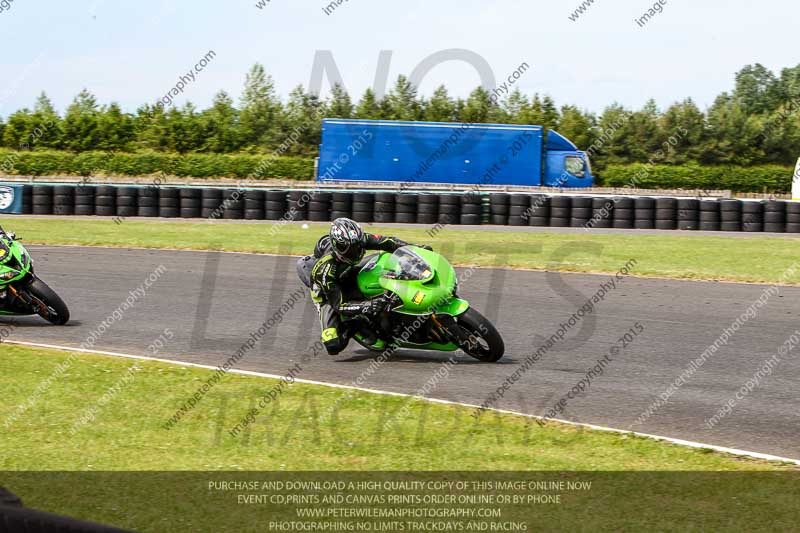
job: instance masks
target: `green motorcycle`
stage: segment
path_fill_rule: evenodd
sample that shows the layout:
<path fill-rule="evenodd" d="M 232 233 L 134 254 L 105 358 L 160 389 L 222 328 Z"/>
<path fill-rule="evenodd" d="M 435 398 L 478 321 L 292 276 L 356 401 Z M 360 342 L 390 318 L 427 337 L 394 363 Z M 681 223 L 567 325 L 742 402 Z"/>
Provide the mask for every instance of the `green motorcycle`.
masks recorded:
<path fill-rule="evenodd" d="M 68 322 L 70 315 L 67 306 L 57 294 L 43 281 L 34 274 L 33 261 L 27 251 L 13 233 L 0 233 L 0 315 L 31 315 L 35 314 L 56 325 L 63 325 Z"/>
<path fill-rule="evenodd" d="M 458 281 L 455 270 L 443 256 L 423 248 L 408 245 L 400 248 L 393 253 L 383 252 L 365 257 L 354 270 L 355 275 L 342 281 L 343 295 L 347 301 L 366 300 L 382 297 L 387 301 L 386 310 L 374 316 L 359 315 L 350 317 L 343 313 L 343 327 L 349 327 L 358 343 L 371 351 L 383 352 L 388 348 L 408 348 L 449 352 L 460 349 L 469 355 L 484 362 L 497 362 L 504 354 L 504 341 L 493 324 L 457 295 Z M 298 271 L 306 286 L 310 283 L 299 263 Z"/>

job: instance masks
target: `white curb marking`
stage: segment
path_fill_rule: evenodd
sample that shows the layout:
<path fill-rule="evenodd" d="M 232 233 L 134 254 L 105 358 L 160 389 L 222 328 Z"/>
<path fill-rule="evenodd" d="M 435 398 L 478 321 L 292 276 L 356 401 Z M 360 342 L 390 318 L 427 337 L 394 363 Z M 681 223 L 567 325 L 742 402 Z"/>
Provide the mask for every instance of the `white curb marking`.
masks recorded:
<path fill-rule="evenodd" d="M 769 454 L 760 453 L 662 436 L 636 432 L 558 419 L 548 419 L 558 423 L 595 430 L 623 434 L 628 434 L 692 448 L 710 449 L 718 452 L 772 461 L 778 461 L 800 465 L 800 460 L 781 457 Z M 91 354 L 95 354 L 132 359 L 152 361 L 181 366 L 211 370 L 218 370 L 215 366 L 143 356 L 106 351 L 91 350 L 32 342 L 7 340 L 3 343 Z M 419 397 L 411 394 L 393 392 L 296 378 L 294 382 L 343 389 L 356 390 L 374 394 L 390 396 L 412 398 L 433 403 L 474 408 L 480 408 L 480 406 L 471 404 L 440 399 Z M 229 373 L 234 374 L 267 378 L 281 380 L 283 376 L 260 372 L 236 369 L 230 369 Z M 494 408 L 488 408 L 484 410 L 542 420 L 544 417 L 509 410 Z"/>

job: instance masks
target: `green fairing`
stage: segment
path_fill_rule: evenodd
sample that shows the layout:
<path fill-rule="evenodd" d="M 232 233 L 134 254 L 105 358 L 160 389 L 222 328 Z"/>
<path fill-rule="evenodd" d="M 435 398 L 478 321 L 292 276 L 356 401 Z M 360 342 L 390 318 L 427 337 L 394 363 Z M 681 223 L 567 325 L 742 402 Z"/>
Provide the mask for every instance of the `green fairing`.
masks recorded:
<path fill-rule="evenodd" d="M 0 269 L 0 290 L 5 289 L 9 284 L 22 279 L 31 271 L 33 262 L 23 246 L 17 241 L 13 241 L 0 236 Z M 18 313 L 0 309 L 0 315 L 17 315 Z M 8 272 L 14 272 L 17 274 L 12 277 L 7 279 L 1 276 Z M 13 257 L 16 266 L 19 264 L 20 268 L 12 268 L 8 266 Z M 28 259 L 27 264 L 23 267 L 25 255 Z"/>
<path fill-rule="evenodd" d="M 358 275 L 357 281 L 359 289 L 368 299 L 389 291 L 399 296 L 402 302 L 401 306 L 394 308 L 395 312 L 419 316 L 435 313 L 456 316 L 461 315 L 469 309 L 469 302 L 453 296 L 457 279 L 456 272 L 446 259 L 437 253 L 413 246 L 406 247 L 424 260 L 431 268 L 430 274 L 421 280 L 402 280 L 385 277 L 385 273 L 394 271 L 392 267 L 392 254 L 383 252 L 376 256 Z M 433 343 L 422 345 L 404 343 L 400 345 L 406 347 L 444 351 L 455 351 L 459 347 L 452 343 L 444 345 Z"/>
<path fill-rule="evenodd" d="M 11 241 L 9 246 L 9 241 L 3 239 L 5 245 L 0 244 L 0 277 L 7 272 L 14 272 L 18 273 L 14 277 L 7 279 L 4 278 L 0 279 L 0 288 L 5 288 L 9 283 L 20 280 L 30 271 L 32 264 L 30 260 L 25 267 L 21 267 L 23 263 L 23 257 L 26 253 L 24 247 L 16 241 Z M 17 264 L 20 268 L 11 268 L 7 265 L 10 263 L 9 258 L 13 258 Z M 10 250 L 8 254 L 4 253 L 6 249 Z"/>

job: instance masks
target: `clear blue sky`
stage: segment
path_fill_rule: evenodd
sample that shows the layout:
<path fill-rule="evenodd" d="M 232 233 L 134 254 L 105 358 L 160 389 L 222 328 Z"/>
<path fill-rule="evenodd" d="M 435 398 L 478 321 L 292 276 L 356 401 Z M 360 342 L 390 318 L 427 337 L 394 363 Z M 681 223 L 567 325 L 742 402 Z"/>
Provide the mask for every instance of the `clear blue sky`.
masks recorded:
<path fill-rule="evenodd" d="M 788 0 L 755 3 L 750 0 L 706 1 L 668 0 L 664 10 L 642 29 L 634 22 L 654 2 L 597 0 L 575 23 L 568 18 L 582 1 L 534 2 L 527 0 L 347 0 L 329 16 L 322 9 L 330 0 L 271 0 L 263 10 L 255 7 L 257 0 L 200 1 L 178 0 L 94 0 L 66 2 L 62 0 L 14 0 L 0 15 L 3 50 L 1 58 L 0 115 L 5 116 L 22 106 L 31 106 L 36 95 L 44 89 L 62 111 L 81 88 L 89 88 L 103 104 L 114 100 L 132 112 L 140 103 L 156 101 L 210 49 L 218 55 L 176 101 L 179 106 L 187 99 L 204 108 L 221 88 L 238 98 L 246 70 L 256 61 L 264 64 L 284 98 L 295 84 L 309 85 L 315 50 L 331 50 L 351 95 L 358 96 L 373 83 L 379 50 L 393 50 L 389 79 L 411 71 L 424 57 L 447 48 L 468 49 L 484 57 L 500 80 L 524 61 L 533 66 L 517 84 L 525 93 L 550 93 L 559 104 L 571 103 L 597 112 L 613 101 L 637 107 L 653 96 L 661 107 L 690 95 L 703 107 L 710 105 L 717 94 L 732 87 L 734 73 L 747 63 L 759 62 L 774 70 L 800 63 L 795 34 L 800 7 Z M 479 83 L 475 70 L 463 63 L 450 62 L 435 68 L 423 83 L 421 91 L 428 94 L 437 84 L 445 83 L 454 95 L 464 96 Z"/>

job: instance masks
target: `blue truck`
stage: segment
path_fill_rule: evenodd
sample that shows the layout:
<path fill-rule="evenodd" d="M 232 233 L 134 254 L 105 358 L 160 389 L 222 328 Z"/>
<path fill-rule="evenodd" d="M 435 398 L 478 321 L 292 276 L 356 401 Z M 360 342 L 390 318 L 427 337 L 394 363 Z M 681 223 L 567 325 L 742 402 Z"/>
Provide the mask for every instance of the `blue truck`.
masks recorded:
<path fill-rule="evenodd" d="M 322 140 L 317 168 L 317 180 L 321 182 L 353 181 L 358 182 L 393 182 L 410 189 L 417 184 L 461 184 L 465 186 L 545 186 L 565 188 L 591 188 L 594 182 L 588 156 L 565 137 L 552 130 L 546 132 L 542 126 L 344 119 L 324 119 L 322 125 Z"/>

